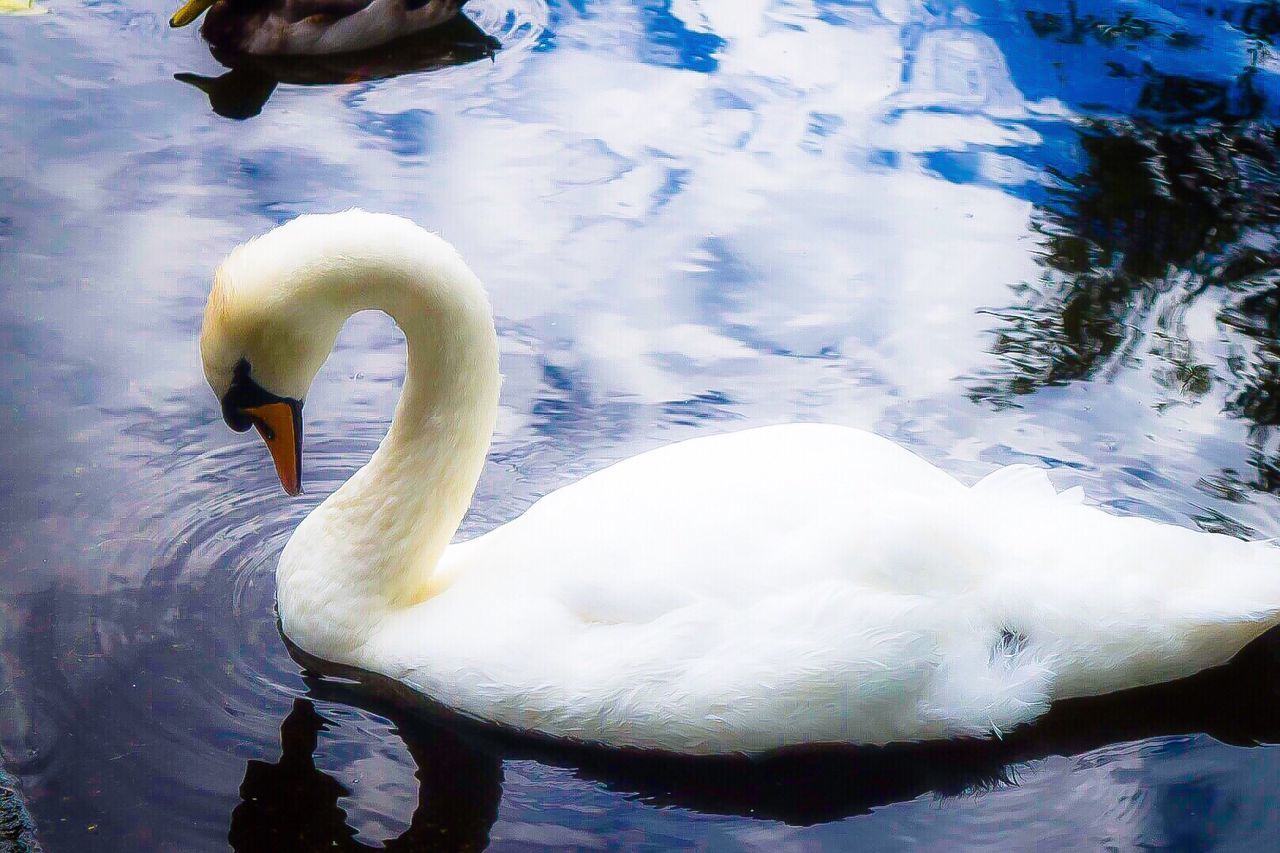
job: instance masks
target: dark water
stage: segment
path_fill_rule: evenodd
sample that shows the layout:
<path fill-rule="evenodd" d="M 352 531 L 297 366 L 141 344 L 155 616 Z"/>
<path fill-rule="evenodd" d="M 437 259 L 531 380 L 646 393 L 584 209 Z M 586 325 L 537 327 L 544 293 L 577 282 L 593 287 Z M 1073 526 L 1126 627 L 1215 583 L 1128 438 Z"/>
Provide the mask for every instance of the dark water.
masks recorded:
<path fill-rule="evenodd" d="M 501 48 L 466 30 L 336 66 L 221 66 L 191 31 L 169 32 L 162 2 L 47 0 L 49 16 L 0 18 L 0 489 L 3 495 L 0 742 L 25 787 L 46 848 L 60 850 L 496 849 L 761 850 L 1104 848 L 1258 849 L 1280 835 L 1280 752 L 1259 743 L 1280 741 L 1280 651 L 1266 639 L 1230 668 L 1166 689 L 1059 708 L 1046 723 L 995 745 L 844 753 L 756 765 L 646 762 L 507 741 L 429 713 L 409 714 L 336 682 L 304 679 L 276 630 L 272 612 L 274 560 L 298 520 L 369 455 L 386 426 L 402 375 L 402 339 L 385 317 L 359 316 L 347 329 L 308 399 L 309 495 L 287 501 L 256 442 L 226 431 L 201 376 L 195 340 L 212 265 L 235 243 L 299 213 L 358 205 L 406 214 L 455 241 L 493 292 L 507 379 L 498 434 L 465 534 L 509 520 L 539 495 L 611 460 L 690 435 L 793 419 L 843 422 L 889 435 L 967 481 L 1014 460 L 1053 466 L 1053 479 L 1121 512 L 1256 537 L 1280 536 L 1280 137 L 1279 12 L 1266 2 L 1023 0 L 837 2 L 832 0 L 471 1 L 467 13 Z"/>

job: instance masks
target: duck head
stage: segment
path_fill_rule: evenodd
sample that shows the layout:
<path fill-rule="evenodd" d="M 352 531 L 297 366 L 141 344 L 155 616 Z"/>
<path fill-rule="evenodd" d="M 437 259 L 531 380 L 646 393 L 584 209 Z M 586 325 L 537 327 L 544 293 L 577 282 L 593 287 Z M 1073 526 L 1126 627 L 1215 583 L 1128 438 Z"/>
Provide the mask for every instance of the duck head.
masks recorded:
<path fill-rule="evenodd" d="M 178 28 L 186 26 L 192 23 L 217 0 L 190 0 L 173 14 L 169 22 L 171 27 Z"/>
<path fill-rule="evenodd" d="M 242 53 L 248 50 L 254 34 L 262 28 L 272 8 L 268 0 L 189 0 L 174 13 L 169 22 L 172 28 L 184 27 L 195 22 L 203 13 L 208 12 L 200 29 L 201 35 L 213 48 L 236 53 Z"/>

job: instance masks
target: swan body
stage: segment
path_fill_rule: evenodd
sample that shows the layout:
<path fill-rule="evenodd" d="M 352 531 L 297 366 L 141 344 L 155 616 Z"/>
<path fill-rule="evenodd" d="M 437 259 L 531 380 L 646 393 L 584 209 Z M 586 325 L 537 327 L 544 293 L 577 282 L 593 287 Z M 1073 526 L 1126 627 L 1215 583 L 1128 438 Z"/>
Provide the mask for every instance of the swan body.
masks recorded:
<path fill-rule="evenodd" d="M 312 656 L 392 677 L 465 715 L 530 733 L 594 744 L 695 754 L 758 753 L 804 744 L 862 744 L 995 735 L 1036 718 L 1054 701 L 1175 679 L 1224 662 L 1280 620 L 1280 551 L 1270 545 L 1109 514 L 1083 502 L 1078 489 L 1058 494 L 1040 469 L 1012 465 L 969 487 L 884 437 L 841 426 L 793 423 L 687 440 L 625 460 L 547 495 L 517 519 L 471 541 L 449 544 L 471 499 L 494 426 L 499 385 L 496 337 L 484 288 L 447 243 L 401 218 L 351 211 L 299 218 L 236 250 L 218 269 L 201 336 L 206 375 L 226 408 L 249 374 L 264 399 L 300 401 L 349 313 L 375 307 L 393 315 L 409 342 L 405 387 L 389 432 L 372 459 L 300 524 L 281 556 L 277 574 L 279 615 L 287 637 Z"/>
<path fill-rule="evenodd" d="M 207 10 L 200 34 L 216 49 L 237 53 L 260 55 L 318 55 L 354 52 L 385 44 L 399 38 L 437 26 L 454 18 L 467 0 L 190 0 L 169 20 L 172 27 L 187 26 Z"/>

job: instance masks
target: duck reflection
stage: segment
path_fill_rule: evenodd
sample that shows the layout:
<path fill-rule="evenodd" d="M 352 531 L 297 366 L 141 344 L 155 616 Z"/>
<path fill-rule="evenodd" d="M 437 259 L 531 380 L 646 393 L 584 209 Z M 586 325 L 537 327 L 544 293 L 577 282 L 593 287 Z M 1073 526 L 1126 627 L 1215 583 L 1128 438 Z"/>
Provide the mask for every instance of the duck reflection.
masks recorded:
<path fill-rule="evenodd" d="M 1055 755 L 1075 755 L 1117 743 L 1164 736 L 1205 733 L 1225 743 L 1246 746 L 1280 740 L 1280 632 L 1272 632 L 1243 651 L 1231 664 L 1177 682 L 1100 697 L 1059 703 L 1035 725 L 1013 732 L 1000 741 L 966 741 L 878 748 L 842 748 L 785 754 L 761 760 L 734 758 L 684 758 L 571 747 L 500 733 L 409 698 L 400 685 L 380 677 L 341 671 L 342 681 L 307 675 L 310 698 L 296 700 L 281 728 L 282 758 L 274 764 L 250 760 L 241 789 L 243 801 L 232 815 L 230 841 L 238 851 L 363 850 L 337 801 L 350 791 L 315 766 L 312 756 L 325 725 L 312 700 L 352 704 L 391 720 L 417 766 L 419 801 L 406 833 L 385 843 L 386 849 L 477 850 L 486 847 L 502 795 L 504 760 L 531 760 L 563 768 L 621 794 L 658 806 L 676 806 L 706 813 L 757 817 L 804 825 L 835 820 L 929 793 L 949 795 L 1015 784 L 1018 765 Z"/>
<path fill-rule="evenodd" d="M 432 29 L 365 51 L 343 54 L 311 56 L 258 56 L 213 50 L 214 57 L 230 70 L 215 78 L 186 72 L 175 75 L 175 79 L 198 88 L 206 94 L 215 113 L 228 118 L 243 120 L 259 115 L 278 84 L 321 85 L 353 83 L 439 69 L 493 57 L 502 44 L 486 33 L 464 15 L 459 15 L 450 21 Z"/>

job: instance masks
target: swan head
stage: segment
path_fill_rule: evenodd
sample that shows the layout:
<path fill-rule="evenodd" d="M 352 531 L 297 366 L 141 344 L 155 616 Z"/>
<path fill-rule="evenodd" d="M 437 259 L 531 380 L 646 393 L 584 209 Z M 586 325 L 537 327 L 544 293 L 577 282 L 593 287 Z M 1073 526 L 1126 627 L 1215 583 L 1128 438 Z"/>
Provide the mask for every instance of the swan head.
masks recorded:
<path fill-rule="evenodd" d="M 290 496 L 302 493 L 302 411 L 306 393 L 328 354 L 347 315 L 339 289 L 328 284 L 334 276 L 330 239 L 348 214 L 301 217 L 233 250 L 218 268 L 206 307 L 200 339 L 201 355 L 206 379 L 221 403 L 223 418 L 232 429 L 243 432 L 254 426 L 267 444 L 283 488 Z"/>
<path fill-rule="evenodd" d="M 230 426 L 240 432 L 255 426 L 268 445 L 284 489 L 292 495 L 301 492 L 303 400 L 348 316 L 365 309 L 381 309 L 418 342 L 410 358 L 430 384 L 421 397 L 458 415 L 474 414 L 487 447 L 500 381 L 496 335 L 487 295 L 479 280 L 449 243 L 408 220 L 394 215 L 352 210 L 337 213 L 300 216 L 234 249 L 218 267 L 205 312 L 200 341 L 204 372 Z"/>

